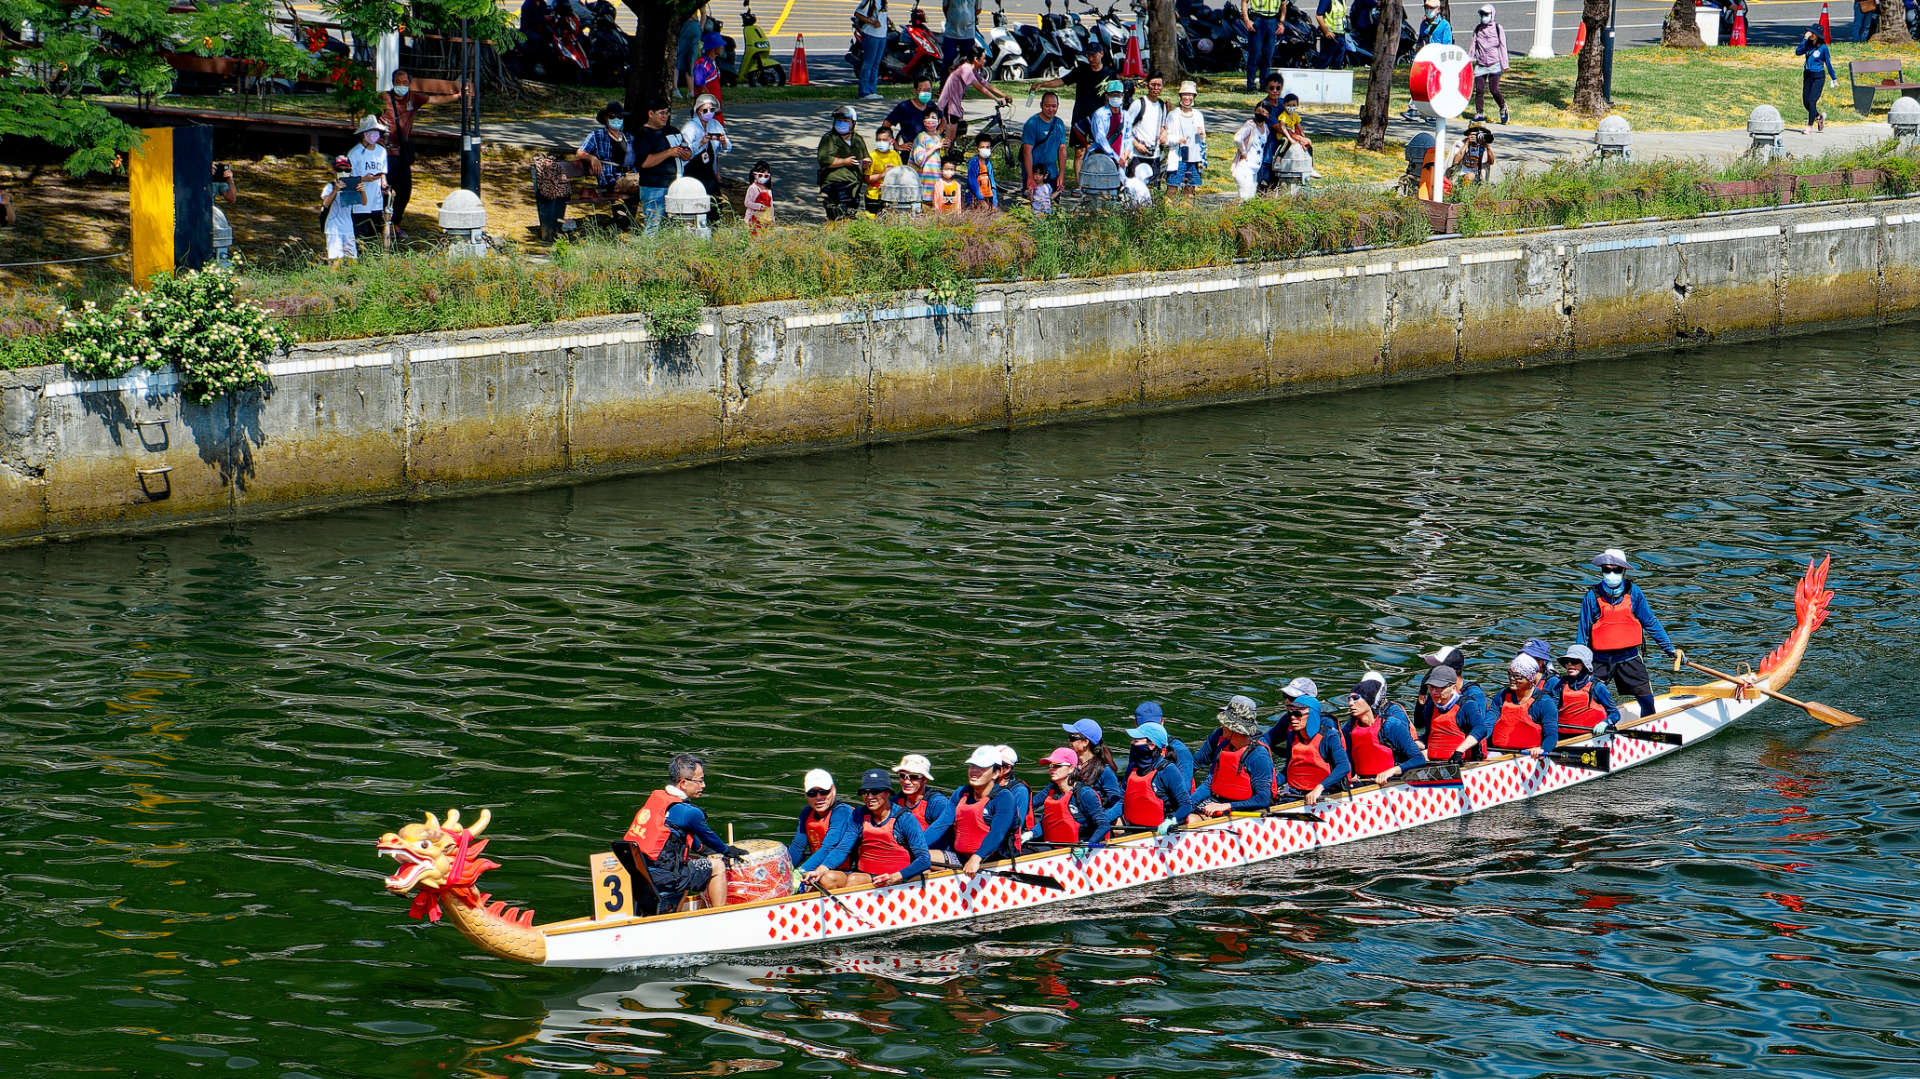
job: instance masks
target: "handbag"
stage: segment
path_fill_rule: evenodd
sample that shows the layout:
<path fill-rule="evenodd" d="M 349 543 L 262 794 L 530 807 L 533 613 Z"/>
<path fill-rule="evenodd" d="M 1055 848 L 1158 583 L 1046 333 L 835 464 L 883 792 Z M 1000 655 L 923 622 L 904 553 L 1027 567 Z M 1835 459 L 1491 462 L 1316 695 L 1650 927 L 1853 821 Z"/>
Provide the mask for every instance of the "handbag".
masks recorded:
<path fill-rule="evenodd" d="M 549 155 L 536 158 L 534 164 L 536 193 L 540 198 L 555 199 L 566 198 L 570 195 L 571 185 L 559 161 Z"/>

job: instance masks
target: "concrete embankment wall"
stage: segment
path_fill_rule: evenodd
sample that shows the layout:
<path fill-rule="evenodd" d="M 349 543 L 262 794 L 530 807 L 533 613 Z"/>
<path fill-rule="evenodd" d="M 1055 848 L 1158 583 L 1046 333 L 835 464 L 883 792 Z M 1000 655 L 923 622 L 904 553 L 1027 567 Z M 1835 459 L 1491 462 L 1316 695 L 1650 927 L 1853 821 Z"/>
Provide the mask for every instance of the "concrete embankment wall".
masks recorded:
<path fill-rule="evenodd" d="M 0 544 L 214 521 L 695 464 L 707 461 L 1472 372 L 1913 318 L 1920 309 L 1920 199 L 1465 240 L 1293 261 L 1097 279 L 982 286 L 964 308 L 893 298 L 874 308 L 849 302 L 771 303 L 710 310 L 698 335 L 655 341 L 633 317 L 302 346 L 272 367 L 272 390 L 200 407 L 180 399 L 170 373 L 77 383 L 57 367 L 0 373 Z"/>

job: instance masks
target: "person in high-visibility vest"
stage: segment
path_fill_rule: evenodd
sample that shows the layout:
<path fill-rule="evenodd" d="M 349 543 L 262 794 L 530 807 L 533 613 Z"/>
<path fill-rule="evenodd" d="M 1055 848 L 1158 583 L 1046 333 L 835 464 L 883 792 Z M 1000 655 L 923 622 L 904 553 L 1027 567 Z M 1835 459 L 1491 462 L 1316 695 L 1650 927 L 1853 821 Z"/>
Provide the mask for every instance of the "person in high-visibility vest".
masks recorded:
<path fill-rule="evenodd" d="M 1592 648 L 1596 678 L 1603 682 L 1611 680 L 1623 695 L 1636 698 L 1642 717 L 1654 714 L 1651 680 L 1642 657 L 1642 645 L 1649 636 L 1669 656 L 1675 655 L 1675 647 L 1658 618 L 1653 613 L 1640 587 L 1626 577 L 1630 567 L 1621 549 L 1608 549 L 1593 559 L 1593 565 L 1601 570 L 1601 580 L 1584 592 L 1575 642 Z"/>
<path fill-rule="evenodd" d="M 1246 76 L 1246 90 L 1256 91 L 1272 67 L 1272 61 L 1280 30 L 1286 0 L 1247 0 L 1242 14 L 1245 27 L 1249 34 Z"/>
<path fill-rule="evenodd" d="M 1347 6 L 1344 0 L 1319 0 L 1315 18 L 1321 34 L 1321 52 L 1325 67 L 1345 66 L 1347 47 Z"/>

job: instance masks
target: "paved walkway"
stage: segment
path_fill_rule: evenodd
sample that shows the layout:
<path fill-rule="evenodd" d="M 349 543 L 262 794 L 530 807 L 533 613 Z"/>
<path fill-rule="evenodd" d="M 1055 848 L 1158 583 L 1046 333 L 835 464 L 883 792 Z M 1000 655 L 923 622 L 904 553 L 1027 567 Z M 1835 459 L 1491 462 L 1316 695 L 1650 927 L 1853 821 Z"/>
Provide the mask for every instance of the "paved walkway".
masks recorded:
<path fill-rule="evenodd" d="M 721 176 L 744 185 L 746 173 L 756 159 L 767 159 L 775 177 L 776 211 L 783 220 L 824 220 L 815 179 L 817 146 L 833 108 L 853 103 L 858 115 L 857 130 L 867 137 L 893 104 L 820 100 L 739 105 L 727 110 L 728 128 L 736 150 L 722 159 Z M 1592 151 L 1592 131 L 1516 125 L 1496 126 L 1496 151 L 1504 165 L 1541 169 L 1553 161 L 1584 157 Z M 1718 131 L 1634 134 L 1633 153 L 1637 159 L 1698 159 L 1724 165 L 1745 151 L 1750 143 L 1744 129 Z M 482 125 L 487 140 L 573 151 L 593 127 L 590 116 L 575 120 L 518 121 Z M 1791 126 L 1783 139 L 1788 153 L 1806 156 L 1888 138 L 1892 129 L 1885 123 L 1829 124 L 1825 132 L 1804 134 Z M 1303 118 L 1310 135 L 1316 139 L 1353 140 L 1359 128 L 1356 114 L 1308 115 Z M 1216 107 L 1203 109 L 1214 129 L 1238 127 L 1243 115 Z M 1389 124 L 1389 139 L 1404 142 L 1430 125 L 1395 119 Z M 1038 110 L 1016 94 L 1013 107 L 1013 127 Z M 967 110 L 973 123 L 992 115 L 989 103 L 973 98 Z M 1464 121 L 1450 123 L 1450 141 L 1467 127 Z"/>

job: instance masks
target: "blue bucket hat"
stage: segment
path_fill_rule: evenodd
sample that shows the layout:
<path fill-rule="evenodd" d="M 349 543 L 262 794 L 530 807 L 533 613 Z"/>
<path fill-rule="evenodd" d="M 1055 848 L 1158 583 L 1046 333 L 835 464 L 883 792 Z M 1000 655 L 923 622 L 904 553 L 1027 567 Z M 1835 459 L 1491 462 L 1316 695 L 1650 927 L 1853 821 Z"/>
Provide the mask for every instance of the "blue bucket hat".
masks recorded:
<path fill-rule="evenodd" d="M 1083 718 L 1071 724 L 1063 724 L 1062 728 L 1066 733 L 1077 735 L 1096 745 L 1101 744 L 1103 740 L 1103 732 L 1101 726 L 1094 720 L 1090 718 Z"/>
<path fill-rule="evenodd" d="M 1137 706 L 1134 712 L 1134 718 L 1139 724 L 1158 723 L 1163 719 L 1163 712 L 1161 706 L 1155 701 L 1146 701 Z"/>
<path fill-rule="evenodd" d="M 1146 739 L 1156 748 L 1165 748 L 1169 740 L 1168 734 L 1164 726 L 1157 722 L 1144 722 L 1140 726 L 1128 729 L 1126 733 L 1131 739 Z"/>
<path fill-rule="evenodd" d="M 715 32 L 709 32 L 702 37 L 702 52 L 718 49 L 725 50 L 725 39 L 722 34 Z"/>

